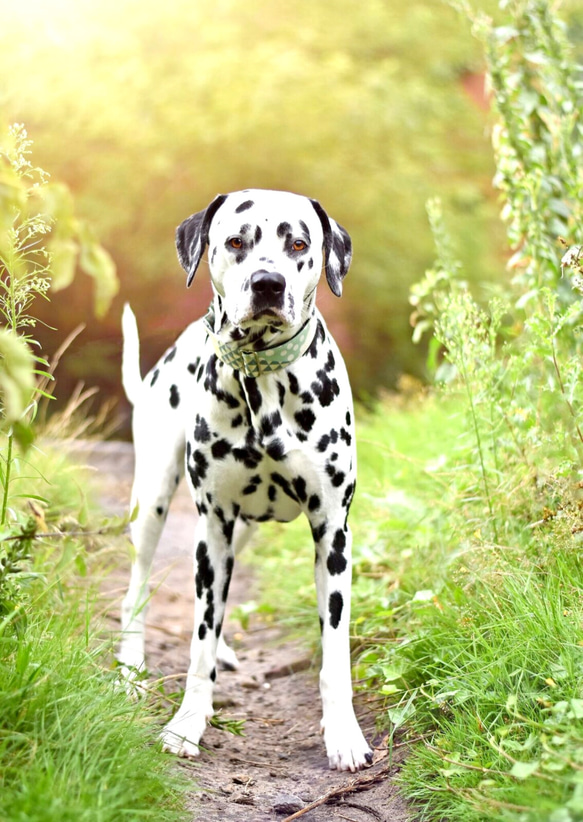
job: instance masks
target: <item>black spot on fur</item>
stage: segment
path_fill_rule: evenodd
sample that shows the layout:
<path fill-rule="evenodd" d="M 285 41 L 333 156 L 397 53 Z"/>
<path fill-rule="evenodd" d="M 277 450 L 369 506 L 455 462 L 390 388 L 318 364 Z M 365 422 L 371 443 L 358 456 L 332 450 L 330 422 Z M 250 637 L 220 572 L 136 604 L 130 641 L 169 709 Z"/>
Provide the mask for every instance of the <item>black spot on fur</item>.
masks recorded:
<path fill-rule="evenodd" d="M 275 472 L 271 474 L 271 480 L 283 490 L 286 495 L 296 502 L 298 502 L 298 499 L 291 487 L 287 479 L 282 476 L 278 473 Z"/>
<path fill-rule="evenodd" d="M 263 417 L 260 423 L 260 434 L 266 437 L 272 436 L 275 432 L 282 424 L 282 418 L 279 411 L 276 411 L 271 414 Z"/>
<path fill-rule="evenodd" d="M 235 213 L 241 213 L 246 210 L 250 208 L 254 205 L 254 201 L 252 200 L 247 200 L 242 203 L 235 209 Z"/>
<path fill-rule="evenodd" d="M 180 402 L 180 398 L 177 386 L 174 383 L 170 388 L 170 404 L 173 409 L 177 408 Z"/>
<path fill-rule="evenodd" d="M 352 503 L 354 496 L 354 492 L 356 488 L 356 482 L 349 482 L 344 491 L 344 496 L 342 500 L 342 507 L 346 509 L 346 515 L 348 518 L 348 512 Z"/>
<path fill-rule="evenodd" d="M 187 369 L 189 373 L 194 375 L 199 367 L 200 361 L 198 358 L 194 363 L 192 363 L 188 364 Z"/>
<path fill-rule="evenodd" d="M 337 529 L 332 544 L 333 549 L 336 551 L 343 552 L 346 546 L 346 535 L 343 529 Z"/>
<path fill-rule="evenodd" d="M 265 450 L 268 455 L 271 459 L 275 461 L 279 461 L 285 458 L 285 448 L 284 443 L 281 439 L 277 438 L 270 441 Z"/>
<path fill-rule="evenodd" d="M 345 475 L 342 471 L 337 471 L 335 467 L 329 462 L 326 466 L 326 472 L 330 478 L 331 482 L 334 487 L 340 487 L 345 479 Z"/>
<path fill-rule="evenodd" d="M 335 365 L 335 361 L 332 350 L 329 350 L 327 360 L 324 366 L 324 370 L 328 373 L 334 370 Z"/>
<path fill-rule="evenodd" d="M 323 537 L 326 533 L 327 529 L 327 524 L 324 520 L 320 525 L 314 527 L 311 526 L 312 535 L 315 543 L 319 543 Z"/>
<path fill-rule="evenodd" d="M 315 494 L 310 496 L 308 503 L 308 510 L 311 512 L 315 512 L 320 508 L 321 502 L 319 496 Z"/>
<path fill-rule="evenodd" d="M 343 598 L 341 592 L 337 591 L 331 593 L 329 599 L 329 605 L 330 623 L 331 627 L 335 629 L 339 626 L 341 619 L 343 607 Z"/>
<path fill-rule="evenodd" d="M 320 439 L 317 445 L 317 450 L 322 453 L 326 451 L 330 443 L 330 436 L 325 434 Z"/>
<path fill-rule="evenodd" d="M 287 222 L 283 222 L 278 225 L 277 230 L 277 236 L 280 238 L 284 238 L 287 234 L 291 232 L 291 225 Z"/>
<path fill-rule="evenodd" d="M 194 488 L 198 488 L 205 477 L 208 466 L 208 461 L 202 452 L 196 449 L 192 454 L 193 465 L 188 464 L 188 471 Z"/>
<path fill-rule="evenodd" d="M 314 398 L 312 394 L 308 391 L 304 391 L 301 395 L 301 399 L 304 403 L 309 404 L 313 403 L 314 402 Z"/>
<path fill-rule="evenodd" d="M 217 364 L 218 360 L 217 356 L 214 354 L 209 357 L 206 364 L 204 389 L 214 395 L 218 401 L 223 402 L 230 408 L 234 409 L 240 407 L 240 403 L 238 399 L 228 392 L 222 389 L 218 385 L 218 368 Z"/>
<path fill-rule="evenodd" d="M 268 489 L 268 498 L 271 502 L 275 502 L 275 501 L 277 497 L 277 490 L 274 485 L 270 485 Z"/>
<path fill-rule="evenodd" d="M 223 459 L 230 453 L 231 449 L 231 444 L 225 439 L 221 439 L 215 442 L 214 442 L 211 448 L 211 452 L 213 457 L 218 460 Z"/>
<path fill-rule="evenodd" d="M 312 269 L 314 264 L 313 258 L 310 258 L 308 261 L 308 265 L 309 269 Z"/>
<path fill-rule="evenodd" d="M 173 347 L 164 358 L 163 362 L 165 363 L 165 364 L 170 362 L 174 359 L 176 352 L 176 347 Z"/>
<path fill-rule="evenodd" d="M 281 382 L 278 381 L 277 384 L 278 393 L 279 397 L 279 401 L 280 407 L 283 407 L 285 399 L 285 396 L 286 390 L 284 386 Z"/>
<path fill-rule="evenodd" d="M 262 454 L 252 447 L 248 446 L 247 447 L 233 448 L 232 453 L 236 460 L 243 463 L 248 468 L 253 469 L 257 467 L 262 459 Z"/>
<path fill-rule="evenodd" d="M 249 495 L 255 492 L 260 484 L 262 483 L 262 478 L 258 475 L 254 475 L 256 476 L 251 477 L 248 485 L 244 488 L 242 493 L 245 495 Z"/>
<path fill-rule="evenodd" d="M 317 329 L 313 340 L 307 352 L 312 358 L 316 359 L 318 355 L 319 341 L 324 342 L 325 336 L 324 328 L 320 320 L 318 320 Z"/>
<path fill-rule="evenodd" d="M 164 512 L 164 508 L 161 506 L 157 506 L 156 511 L 156 512 L 160 517 L 163 516 Z"/>
<path fill-rule="evenodd" d="M 351 424 L 351 416 L 350 411 L 347 411 L 346 414 L 346 422 L 347 426 L 350 426 Z"/>
<path fill-rule="evenodd" d="M 333 551 L 331 551 L 327 559 L 327 567 L 328 571 L 332 576 L 343 573 L 346 570 L 347 564 L 346 558 L 340 553 Z"/>
<path fill-rule="evenodd" d="M 299 395 L 299 383 L 295 375 L 290 371 L 288 371 L 288 377 L 290 392 L 295 395 Z"/>
<path fill-rule="evenodd" d="M 216 669 L 214 666 L 210 674 L 210 678 L 212 682 L 215 682 L 217 676 Z"/>
<path fill-rule="evenodd" d="M 234 530 L 235 520 L 230 520 L 224 523 L 222 529 L 223 535 L 227 541 L 229 545 L 231 544 Z"/>
<path fill-rule="evenodd" d="M 306 486 L 306 480 L 302 477 L 297 477 L 292 480 L 292 484 L 295 492 L 300 502 L 305 503 L 307 499 Z"/>
<path fill-rule="evenodd" d="M 215 579 L 214 570 L 210 562 L 207 544 L 205 541 L 200 541 L 197 546 L 196 553 L 196 559 L 197 563 L 195 580 L 197 597 L 202 598 L 205 589 L 211 589 Z"/>
<path fill-rule="evenodd" d="M 306 261 L 299 261 L 297 264 L 297 268 L 298 272 L 302 272 L 301 271 L 304 266 L 304 262 Z"/>
<path fill-rule="evenodd" d="M 151 388 L 155 384 L 158 378 L 159 374 L 159 369 L 155 369 L 153 373 L 152 378 L 150 384 Z"/>
<path fill-rule="evenodd" d="M 256 414 L 259 410 L 262 404 L 262 396 L 259 390 L 256 379 L 249 377 L 244 377 L 244 383 L 251 410 Z"/>
<path fill-rule="evenodd" d="M 232 428 L 236 428 L 240 426 L 243 422 L 243 416 L 239 413 L 231 422 L 231 426 Z"/>
<path fill-rule="evenodd" d="M 340 436 L 343 441 L 349 446 L 350 446 L 352 441 L 352 437 L 350 433 L 344 428 L 341 428 L 340 432 Z"/>
<path fill-rule="evenodd" d="M 198 414 L 197 415 L 195 421 L 194 437 L 195 441 L 202 443 L 208 442 L 211 437 L 210 430 L 207 423 L 205 419 Z"/>
<path fill-rule="evenodd" d="M 324 369 L 319 369 L 316 373 L 318 380 L 311 383 L 311 387 L 323 408 L 330 405 L 339 394 L 340 390 L 337 380 L 334 378 L 330 378 Z"/>
<path fill-rule="evenodd" d="M 223 588 L 222 594 L 222 598 L 223 602 L 227 601 L 229 587 L 233 569 L 234 567 L 234 556 L 228 556 L 226 560 L 225 569 L 225 582 Z"/>
<path fill-rule="evenodd" d="M 255 246 L 256 245 L 261 241 L 262 237 L 262 232 L 261 228 L 257 225 L 255 232 L 254 238 L 255 242 Z"/>
<path fill-rule="evenodd" d="M 207 607 L 204 614 L 203 618 L 207 625 L 210 630 L 212 630 L 214 626 L 214 596 L 213 591 L 210 587 L 207 591 Z"/>
<path fill-rule="evenodd" d="M 296 420 L 300 426 L 305 432 L 309 432 L 312 428 L 316 419 L 316 417 L 312 410 L 308 408 L 305 408 L 300 411 L 296 412 L 294 416 Z"/>
<path fill-rule="evenodd" d="M 322 617 L 319 616 L 319 622 L 321 634 L 323 631 L 324 623 Z"/>
<path fill-rule="evenodd" d="M 198 634 L 198 636 L 200 640 L 204 640 L 206 636 L 207 632 L 207 627 L 205 623 L 201 623 L 199 627 Z"/>

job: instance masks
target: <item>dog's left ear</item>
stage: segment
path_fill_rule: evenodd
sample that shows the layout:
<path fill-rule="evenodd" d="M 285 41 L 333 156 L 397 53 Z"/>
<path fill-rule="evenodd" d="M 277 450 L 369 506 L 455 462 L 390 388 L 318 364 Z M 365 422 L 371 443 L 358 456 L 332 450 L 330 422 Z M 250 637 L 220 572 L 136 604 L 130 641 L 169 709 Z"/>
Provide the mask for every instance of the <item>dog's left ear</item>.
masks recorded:
<path fill-rule="evenodd" d="M 176 247 L 180 263 L 187 273 L 187 288 L 191 285 L 205 249 L 208 243 L 208 236 L 211 223 L 216 212 L 228 197 L 220 194 L 216 197 L 205 210 L 195 213 L 185 220 L 181 224 L 176 230 Z"/>
<path fill-rule="evenodd" d="M 339 298 L 342 294 L 342 282 L 348 271 L 352 257 L 352 243 L 348 232 L 328 215 L 318 201 L 312 199 L 311 202 L 321 222 L 324 236 L 325 269 L 327 281 L 333 293 Z"/>

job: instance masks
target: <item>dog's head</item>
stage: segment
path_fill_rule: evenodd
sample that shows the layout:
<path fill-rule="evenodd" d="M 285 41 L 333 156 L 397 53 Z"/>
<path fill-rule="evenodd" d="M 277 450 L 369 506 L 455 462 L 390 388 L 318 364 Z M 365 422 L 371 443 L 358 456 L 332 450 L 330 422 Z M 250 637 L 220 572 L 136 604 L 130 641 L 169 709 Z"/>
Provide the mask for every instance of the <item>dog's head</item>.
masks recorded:
<path fill-rule="evenodd" d="M 284 328 L 296 326 L 305 319 L 302 314 L 314 293 L 324 264 L 328 284 L 335 295 L 341 296 L 342 282 L 350 265 L 352 250 L 349 234 L 326 213 L 317 201 L 288 192 L 255 189 L 217 196 L 206 209 L 187 218 L 177 229 L 176 239 L 179 261 L 187 273 L 187 286 L 191 283 L 207 246 L 209 250 L 209 268 L 214 289 L 222 297 L 222 304 L 231 323 L 243 329 L 268 325 Z"/>

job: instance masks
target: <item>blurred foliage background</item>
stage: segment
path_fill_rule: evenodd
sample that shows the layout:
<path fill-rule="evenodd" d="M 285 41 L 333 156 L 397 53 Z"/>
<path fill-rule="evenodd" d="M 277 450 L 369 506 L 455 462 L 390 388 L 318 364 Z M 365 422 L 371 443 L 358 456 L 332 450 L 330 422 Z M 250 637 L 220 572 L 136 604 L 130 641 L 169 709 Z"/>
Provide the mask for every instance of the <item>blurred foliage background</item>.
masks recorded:
<path fill-rule="evenodd" d="M 3 0 L 0 33 L 0 121 L 23 122 L 34 141 L 35 160 L 72 190 L 76 210 L 90 225 L 117 265 L 121 291 L 106 315 L 96 320 L 92 310 L 92 280 L 81 275 L 47 305 L 43 319 L 49 327 L 36 331 L 48 356 L 80 321 L 88 325 L 60 365 L 58 395 L 64 400 L 78 379 L 103 388 L 102 397 L 119 394 L 121 302 L 129 299 L 136 311 L 142 335 L 144 369 L 188 322 L 204 313 L 211 291 L 203 269 L 188 293 L 174 251 L 174 229 L 186 216 L 206 206 L 216 193 L 251 187 L 290 189 L 316 198 L 352 235 L 356 252 L 342 300 L 335 299 L 322 282 L 318 301 L 346 355 L 355 391 L 362 399 L 396 383 L 401 374 L 423 375 L 425 352 L 411 343 L 409 288 L 432 263 L 434 252 L 425 210 L 427 198 L 440 195 L 460 243 L 459 254 L 477 285 L 504 277 L 503 230 L 499 224 L 488 130 L 488 102 L 484 88 L 479 44 L 473 40 L 467 20 L 439 0 L 326 0 L 283 3 L 235 0 L 173 0 L 164 4 L 138 0 Z M 495 14 L 497 3 L 484 1 L 479 8 Z"/>

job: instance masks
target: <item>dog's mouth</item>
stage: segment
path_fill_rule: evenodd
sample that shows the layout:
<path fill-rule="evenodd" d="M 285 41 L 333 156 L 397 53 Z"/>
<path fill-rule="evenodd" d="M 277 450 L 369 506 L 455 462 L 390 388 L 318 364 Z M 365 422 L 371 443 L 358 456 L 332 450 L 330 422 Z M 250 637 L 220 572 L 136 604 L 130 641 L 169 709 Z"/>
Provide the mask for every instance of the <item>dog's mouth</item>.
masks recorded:
<path fill-rule="evenodd" d="M 268 318 L 274 318 L 278 324 L 283 321 L 280 314 L 275 309 L 271 308 L 263 308 L 253 313 L 253 319 L 256 320 L 267 317 Z"/>
<path fill-rule="evenodd" d="M 241 328 L 248 329 L 257 329 L 263 327 L 275 327 L 279 329 L 288 327 L 291 324 L 289 318 L 284 315 L 282 311 L 272 307 L 263 307 L 250 311 L 238 324 Z"/>

